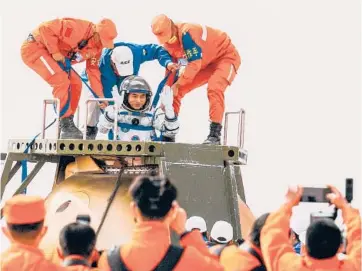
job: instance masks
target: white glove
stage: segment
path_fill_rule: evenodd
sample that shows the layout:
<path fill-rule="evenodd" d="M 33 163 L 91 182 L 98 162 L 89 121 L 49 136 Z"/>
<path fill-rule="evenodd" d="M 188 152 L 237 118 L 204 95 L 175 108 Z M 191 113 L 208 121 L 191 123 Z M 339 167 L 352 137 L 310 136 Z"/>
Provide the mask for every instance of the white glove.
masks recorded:
<path fill-rule="evenodd" d="M 78 52 L 76 53 L 75 54 L 75 60 L 76 62 L 80 62 L 84 60 L 83 56 Z"/>
<path fill-rule="evenodd" d="M 184 72 L 187 65 L 188 65 L 188 61 L 185 59 L 179 59 L 178 61 L 179 67 L 180 65 L 178 72 L 178 76 L 181 77 Z"/>
<path fill-rule="evenodd" d="M 187 66 L 188 62 L 186 58 L 181 58 L 179 59 L 178 60 L 178 64 L 181 66 Z"/>
<path fill-rule="evenodd" d="M 108 106 L 105 110 L 103 115 L 100 117 L 97 127 L 98 125 L 98 131 L 103 134 L 109 133 L 107 132 L 114 127 L 114 110 L 113 106 Z"/>
<path fill-rule="evenodd" d="M 123 102 L 124 96 L 124 92 L 123 90 L 121 96 L 118 91 L 118 87 L 116 84 L 114 87 L 113 85 L 112 91 L 113 92 L 111 92 L 114 99 L 118 106 L 121 106 Z"/>
<path fill-rule="evenodd" d="M 173 119 L 175 116 L 173 105 L 173 92 L 170 86 L 165 86 L 160 96 L 162 106 L 163 105 L 165 109 L 165 111 L 166 117 L 169 119 Z"/>
<path fill-rule="evenodd" d="M 183 74 L 185 70 L 186 66 L 181 66 L 179 69 L 178 77 L 179 76 L 180 78 Z"/>

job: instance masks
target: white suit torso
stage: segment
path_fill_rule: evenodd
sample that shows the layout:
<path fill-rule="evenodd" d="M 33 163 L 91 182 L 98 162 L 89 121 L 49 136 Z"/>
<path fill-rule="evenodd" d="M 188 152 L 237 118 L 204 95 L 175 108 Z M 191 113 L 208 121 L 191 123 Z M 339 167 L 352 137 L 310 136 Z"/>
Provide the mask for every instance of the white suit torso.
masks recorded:
<path fill-rule="evenodd" d="M 149 112 L 142 114 L 133 114 L 123 108 L 119 110 L 118 121 L 118 129 L 117 136 L 118 140 L 125 141 L 149 141 L 154 140 L 155 133 L 153 123 L 153 113 Z"/>
<path fill-rule="evenodd" d="M 154 141 L 161 135 L 168 137 L 173 137 L 177 134 L 179 127 L 179 123 L 176 116 L 174 119 L 167 119 L 164 112 L 161 108 L 155 108 L 157 109 L 150 108 L 150 110 L 142 113 L 138 112 L 131 112 L 122 105 L 118 107 L 117 114 L 118 127 L 117 132 L 117 139 L 123 141 Z M 101 117 L 98 126 L 100 129 L 101 133 L 105 133 L 108 129 L 113 129 L 114 125 L 115 114 L 114 106 L 111 105 L 106 108 L 105 113 Z M 122 98 L 117 100 L 122 101 Z M 118 104 L 122 104 L 119 101 Z"/>

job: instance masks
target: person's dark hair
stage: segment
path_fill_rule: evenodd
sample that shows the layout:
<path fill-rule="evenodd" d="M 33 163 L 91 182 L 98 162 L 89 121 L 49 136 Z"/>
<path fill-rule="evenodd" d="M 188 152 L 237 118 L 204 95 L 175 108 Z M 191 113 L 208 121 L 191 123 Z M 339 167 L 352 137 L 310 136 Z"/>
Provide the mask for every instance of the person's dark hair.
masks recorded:
<path fill-rule="evenodd" d="M 309 256 L 316 259 L 323 259 L 330 258 L 336 255 L 340 246 L 342 242 L 342 235 L 340 230 L 332 219 L 324 218 L 323 219 L 319 219 L 311 223 L 308 228 L 306 234 L 306 249 Z"/>
<path fill-rule="evenodd" d="M 249 233 L 250 242 L 257 247 L 260 248 L 260 234 L 263 227 L 270 213 L 265 213 L 256 219 L 253 224 L 252 227 L 250 234 Z"/>
<path fill-rule="evenodd" d="M 299 242 L 300 242 L 299 234 L 297 234 L 297 233 L 293 231 L 295 236 L 296 241 Z"/>
<path fill-rule="evenodd" d="M 43 227 L 44 221 L 42 221 L 38 222 L 29 224 L 15 224 L 7 223 L 7 225 L 10 230 L 11 231 L 20 234 L 24 234 L 32 232 L 36 232 L 40 230 Z"/>
<path fill-rule="evenodd" d="M 91 254 L 95 246 L 96 242 L 96 235 L 94 229 L 90 225 L 83 223 L 76 222 L 66 225 L 61 231 L 59 237 L 60 247 L 64 255 L 64 256 L 75 255 L 79 255 L 88 258 Z"/>
<path fill-rule="evenodd" d="M 208 240 L 209 239 L 208 232 L 206 231 L 204 232 L 201 233 L 201 234 L 204 240 Z"/>
<path fill-rule="evenodd" d="M 7 228 L 8 228 L 11 235 L 15 240 L 33 240 L 38 237 L 38 236 L 43 228 L 44 222 L 45 221 L 41 221 L 39 222 L 28 224 L 15 224 L 7 223 Z"/>
<path fill-rule="evenodd" d="M 242 238 L 237 238 L 239 239 L 234 240 L 234 244 L 237 246 L 243 245 L 242 244 L 246 241 Z"/>
<path fill-rule="evenodd" d="M 300 242 L 299 234 L 297 234 L 294 230 L 290 228 L 289 230 L 289 234 L 288 234 L 290 238 L 292 235 L 293 233 L 297 242 Z"/>
<path fill-rule="evenodd" d="M 155 176 L 142 176 L 135 179 L 129 189 L 129 191 L 134 201 L 135 201 L 143 216 L 150 219 L 163 219 L 172 207 L 172 203 L 177 197 L 177 190 L 176 188 L 167 177 Z"/>

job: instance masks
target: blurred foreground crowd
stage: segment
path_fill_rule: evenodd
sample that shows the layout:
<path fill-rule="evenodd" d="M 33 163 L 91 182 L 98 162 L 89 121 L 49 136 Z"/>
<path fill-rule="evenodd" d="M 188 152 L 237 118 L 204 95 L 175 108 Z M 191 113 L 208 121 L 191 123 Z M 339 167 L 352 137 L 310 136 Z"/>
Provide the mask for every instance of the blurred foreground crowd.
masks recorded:
<path fill-rule="evenodd" d="M 220 270 L 246 271 L 267 270 L 271 271 L 344 270 L 348 271 L 361 270 L 361 218 L 358 210 L 351 207 L 339 191 L 334 187 L 330 186 L 332 192 L 326 196 L 332 204 L 341 211 L 346 229 L 345 237 L 332 219 L 324 218 L 313 221 L 308 227 L 304 241 L 300 242 L 298 235 L 289 227 L 293 207 L 299 204 L 303 191 L 302 187 L 288 190 L 284 204 L 276 211 L 264 214 L 255 220 L 248 235 L 238 240 L 233 240 L 233 227 L 227 221 L 217 221 L 209 232 L 203 218 L 196 216 L 187 217 L 186 211 L 177 203 L 177 189 L 168 178 L 157 176 L 143 176 L 135 179 L 128 190 L 132 200 L 130 207 L 134 216 L 135 225 L 131 241 L 106 251 L 96 251 L 97 236 L 86 217 L 78 217 L 76 221 L 65 226 L 60 232 L 57 252 L 63 263 L 58 265 L 47 260 L 38 247 L 48 228 L 44 223 L 46 212 L 44 200 L 37 196 L 17 195 L 5 202 L 3 213 L 6 223 L 2 229 L 11 242 L 11 246 L 1 254 L 1 270 L 7 271 L 36 270 L 103 270 L 122 271 L 203 270 L 207 271 Z M 170 235 L 172 231 L 179 236 L 179 245 L 172 245 Z"/>

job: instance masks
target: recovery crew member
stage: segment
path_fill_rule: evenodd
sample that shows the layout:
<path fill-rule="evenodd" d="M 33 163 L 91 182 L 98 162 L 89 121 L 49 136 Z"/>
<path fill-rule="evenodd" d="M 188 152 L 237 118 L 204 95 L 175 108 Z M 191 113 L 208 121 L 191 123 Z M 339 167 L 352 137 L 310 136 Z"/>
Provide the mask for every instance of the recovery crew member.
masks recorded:
<path fill-rule="evenodd" d="M 204 143 L 211 144 L 220 144 L 220 139 L 224 109 L 224 93 L 227 87 L 232 83 L 241 63 L 241 59 L 237 50 L 226 33 L 210 27 L 196 24 L 184 23 L 175 23 L 164 14 L 155 17 L 152 22 L 152 31 L 157 37 L 159 41 L 175 59 L 186 58 L 188 63 L 176 82 L 172 87 L 175 96 L 174 107 L 177 115 L 179 113 L 182 99 L 187 93 L 207 83 L 207 92 L 209 103 L 210 133 Z"/>
<path fill-rule="evenodd" d="M 103 87 L 103 93 L 105 98 L 113 98 L 112 90 L 116 87 L 118 90 L 122 82 L 127 76 L 134 75 L 138 75 L 142 64 L 149 61 L 158 60 L 159 64 L 164 67 L 169 71 L 175 71 L 177 68 L 177 64 L 173 63 L 170 55 L 163 47 L 155 44 L 139 44 L 120 42 L 114 44 L 114 49 L 107 49 L 103 51 L 100 61 L 99 66 L 101 74 L 101 80 Z M 87 123 L 87 139 L 95 139 L 97 134 L 97 124 L 99 119 L 100 113 L 99 107 L 97 103 L 90 102 L 88 105 L 88 112 L 90 112 Z"/>
<path fill-rule="evenodd" d="M 290 219 L 292 214 L 292 208 L 298 204 L 303 192 L 303 188 L 289 189 L 286 198 L 286 203 L 282 205 L 278 211 L 270 214 L 261 232 L 261 248 L 267 270 L 279 271 L 296 270 L 296 271 L 319 270 L 330 270 L 361 271 L 361 218 L 358 210 L 349 206 L 346 200 L 335 187 L 329 186 L 333 192 L 326 197 L 342 212 L 343 219 L 347 229 L 347 255 L 345 259 L 338 259 L 337 252 L 343 248 L 342 236 L 338 227 L 332 219 L 327 218 L 315 220 L 309 225 L 306 235 L 306 253 L 300 256 L 295 252 L 289 238 Z"/>
<path fill-rule="evenodd" d="M 67 266 L 67 270 L 81 271 L 96 270 L 100 270 L 95 268 L 91 268 L 92 262 L 98 257 L 98 253 L 95 249 L 96 239 L 96 234 L 93 228 L 87 222 L 81 221 L 76 221 L 78 222 L 71 223 L 65 226 L 61 231 L 59 237 L 59 243 L 60 245 L 57 249 L 58 255 L 63 261 L 63 266 Z"/>
<path fill-rule="evenodd" d="M 132 238 L 132 242 L 124 245 L 107 253 L 102 253 L 98 266 L 103 270 L 116 270 L 109 267 L 112 266 L 122 266 L 121 270 L 131 270 L 144 271 L 152 270 L 160 265 L 165 268 L 161 270 L 203 270 L 207 271 L 218 270 L 224 270 L 217 261 L 207 256 L 208 251 L 199 231 L 185 232 L 185 225 L 187 217 L 185 211 L 177 205 L 175 201 L 177 194 L 176 187 L 172 184 L 168 178 L 160 177 L 149 177 L 143 176 L 136 179 L 132 184 L 129 191 L 133 200 L 131 203 L 131 209 L 135 217 L 136 224 Z M 183 248 L 170 245 L 170 229 L 173 229 L 180 237 L 180 242 Z"/>
<path fill-rule="evenodd" d="M 234 245 L 224 248 L 221 253 L 220 258 L 220 262 L 224 267 L 226 271 L 245 271 L 262 270 L 266 270 L 263 263 L 263 259 L 261 251 L 260 238 L 260 233 L 264 225 L 269 213 L 267 213 L 262 215 L 254 221 L 251 231 L 249 235 L 246 239 L 239 247 Z"/>
<path fill-rule="evenodd" d="M 6 201 L 4 208 L 4 216 L 6 223 L 6 227 L 2 227 L 2 230 L 5 235 L 10 240 L 11 244 L 9 248 L 1 254 L 0 261 L 1 270 L 6 271 L 42 271 L 46 270 L 53 271 L 65 269 L 50 262 L 46 259 L 43 253 L 38 247 L 41 240 L 47 231 L 47 226 L 44 226 L 45 210 L 44 200 L 39 197 L 23 195 L 17 195 Z"/>
<path fill-rule="evenodd" d="M 95 96 L 103 97 L 102 87 L 98 62 L 102 52 L 102 48 L 113 48 L 113 40 L 117 35 L 116 26 L 110 19 L 103 19 L 97 25 L 85 20 L 69 18 L 63 18 L 42 23 L 38 28 L 31 33 L 21 47 L 21 55 L 24 63 L 41 76 L 49 85 L 53 87 L 53 97 L 60 99 L 60 125 L 61 133 L 60 138 L 65 139 L 82 139 L 82 132 L 75 125 L 73 119 L 75 112 L 77 109 L 81 93 L 82 82 L 71 68 L 71 64 L 75 64 L 81 62 L 86 61 L 86 67 L 90 82 Z"/>

